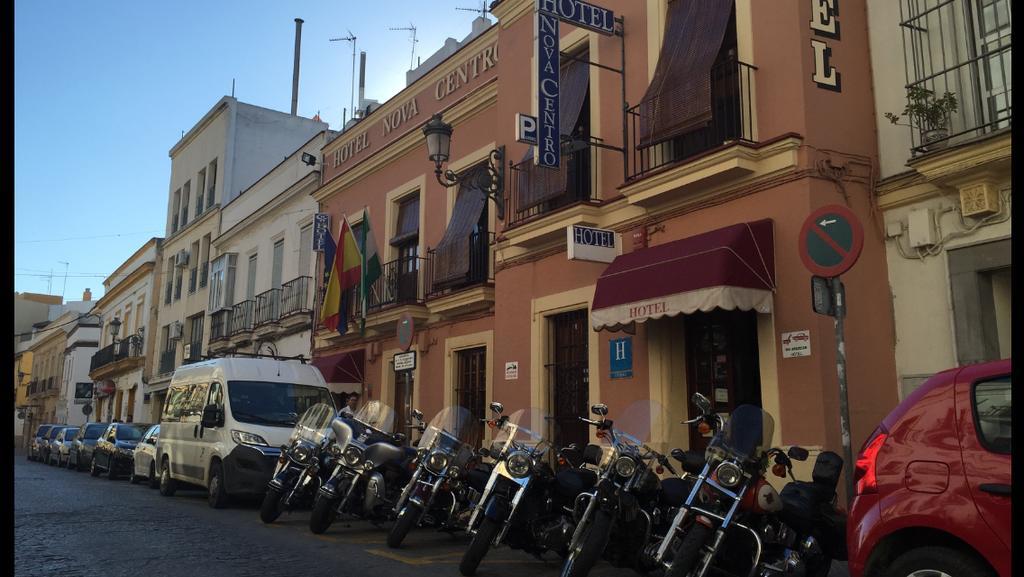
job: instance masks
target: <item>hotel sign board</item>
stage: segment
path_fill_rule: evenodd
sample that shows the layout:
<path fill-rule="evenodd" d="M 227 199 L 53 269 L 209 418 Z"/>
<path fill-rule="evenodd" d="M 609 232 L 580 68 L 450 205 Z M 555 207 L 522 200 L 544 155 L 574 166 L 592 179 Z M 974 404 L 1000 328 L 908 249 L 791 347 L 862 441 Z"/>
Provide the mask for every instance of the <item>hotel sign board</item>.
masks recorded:
<path fill-rule="evenodd" d="M 612 11 L 578 0 L 535 0 L 535 37 L 534 41 L 535 81 L 537 89 L 537 119 L 536 128 L 537 152 L 534 156 L 535 165 L 556 169 L 560 167 L 559 72 L 560 74 L 559 20 L 607 35 L 614 34 L 615 17 Z"/>
<path fill-rule="evenodd" d="M 331 234 L 330 229 L 330 213 L 315 213 L 314 218 L 313 245 L 312 250 L 316 252 L 324 252 L 327 242 L 326 237 Z M 308 250 L 305 247 L 301 250 Z"/>
<path fill-rule="evenodd" d="M 578 225 L 569 225 L 567 229 L 567 251 L 569 260 L 574 260 L 611 263 L 621 252 L 621 236 L 612 230 L 595 228 Z"/>

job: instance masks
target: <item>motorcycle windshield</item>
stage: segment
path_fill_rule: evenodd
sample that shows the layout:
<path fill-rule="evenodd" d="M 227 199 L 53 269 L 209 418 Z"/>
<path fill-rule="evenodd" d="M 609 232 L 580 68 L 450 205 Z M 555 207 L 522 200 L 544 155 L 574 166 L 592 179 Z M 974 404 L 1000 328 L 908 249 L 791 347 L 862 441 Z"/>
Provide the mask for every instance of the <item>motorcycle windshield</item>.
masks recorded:
<path fill-rule="evenodd" d="M 394 424 L 394 410 L 389 406 L 378 400 L 372 400 L 363 405 L 355 414 L 352 419 L 366 426 L 375 430 L 389 435 L 392 433 Z"/>
<path fill-rule="evenodd" d="M 530 408 L 528 409 L 521 409 L 511 414 L 494 436 L 491 447 L 492 457 L 499 458 L 506 456 L 512 450 L 517 447 L 530 450 L 537 454 L 545 452 L 550 446 L 543 433 L 547 428 L 550 420 L 546 412 L 538 408 Z"/>
<path fill-rule="evenodd" d="M 708 446 L 709 455 L 717 453 L 720 457 L 731 457 L 739 461 L 756 460 L 760 458 L 765 450 L 771 447 L 774 431 L 774 420 L 771 415 L 759 407 L 752 405 L 740 405 L 732 412 L 723 428 L 714 437 Z"/>
<path fill-rule="evenodd" d="M 627 406 L 622 412 L 616 415 L 611 414 L 607 415 L 612 421 L 611 431 L 602 431 L 598 433 L 603 451 L 603 458 L 602 467 L 624 453 L 637 454 L 649 442 L 653 433 L 659 430 L 667 422 L 664 407 L 657 401 L 648 399 L 636 401 Z"/>
<path fill-rule="evenodd" d="M 460 406 L 451 406 L 445 408 L 436 414 L 428 423 L 418 443 L 418 447 L 430 450 L 438 448 L 453 452 L 457 451 L 461 445 L 476 437 L 479 421 L 473 418 L 472 414 L 467 408 Z"/>
<path fill-rule="evenodd" d="M 334 408 L 325 403 L 317 403 L 306 410 L 295 424 L 295 428 L 292 432 L 291 442 L 301 439 L 319 445 L 331 433 L 331 423 L 334 419 Z"/>

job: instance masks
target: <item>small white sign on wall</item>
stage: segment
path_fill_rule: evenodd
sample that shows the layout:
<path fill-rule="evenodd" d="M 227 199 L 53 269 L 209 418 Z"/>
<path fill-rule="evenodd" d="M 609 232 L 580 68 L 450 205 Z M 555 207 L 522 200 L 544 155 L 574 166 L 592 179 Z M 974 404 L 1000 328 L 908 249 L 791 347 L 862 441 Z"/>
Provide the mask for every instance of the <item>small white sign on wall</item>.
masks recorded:
<path fill-rule="evenodd" d="M 505 380 L 517 380 L 519 370 L 517 361 L 512 361 L 510 362 L 506 362 L 505 367 Z"/>
<path fill-rule="evenodd" d="M 579 225 L 570 225 L 566 227 L 567 237 L 567 251 L 569 260 L 574 260 L 611 263 L 621 252 L 621 239 L 619 234 L 612 230 L 595 228 Z"/>
<path fill-rule="evenodd" d="M 803 357 L 811 356 L 811 343 L 809 330 L 798 331 L 783 333 L 781 334 L 782 350 L 782 358 Z"/>

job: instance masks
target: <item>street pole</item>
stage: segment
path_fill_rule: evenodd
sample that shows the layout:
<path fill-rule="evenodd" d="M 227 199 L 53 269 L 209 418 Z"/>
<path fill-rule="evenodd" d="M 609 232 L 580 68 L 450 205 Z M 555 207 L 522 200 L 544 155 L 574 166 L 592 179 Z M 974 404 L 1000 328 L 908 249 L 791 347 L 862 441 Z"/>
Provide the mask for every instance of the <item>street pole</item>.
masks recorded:
<path fill-rule="evenodd" d="M 834 320 L 837 351 L 836 360 L 836 365 L 838 377 L 841 431 L 845 465 L 844 469 L 846 485 L 847 503 L 852 499 L 854 487 L 853 480 L 853 474 L 854 463 L 852 458 L 851 437 L 846 369 L 846 361 L 844 331 L 845 303 L 843 299 L 843 286 L 839 277 L 833 277 L 828 280 L 832 291 L 835 308 Z"/>

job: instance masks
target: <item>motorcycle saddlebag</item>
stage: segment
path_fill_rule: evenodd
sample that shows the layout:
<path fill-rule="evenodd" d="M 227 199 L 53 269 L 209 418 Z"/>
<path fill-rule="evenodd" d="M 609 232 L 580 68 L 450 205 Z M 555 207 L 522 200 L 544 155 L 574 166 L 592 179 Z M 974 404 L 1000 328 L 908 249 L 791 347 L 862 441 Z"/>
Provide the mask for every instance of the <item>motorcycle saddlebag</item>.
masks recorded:
<path fill-rule="evenodd" d="M 843 466 L 843 459 L 836 453 L 829 451 L 823 451 L 817 457 L 812 474 L 813 481 L 818 484 L 827 486 L 834 491 L 840 479 Z"/>

